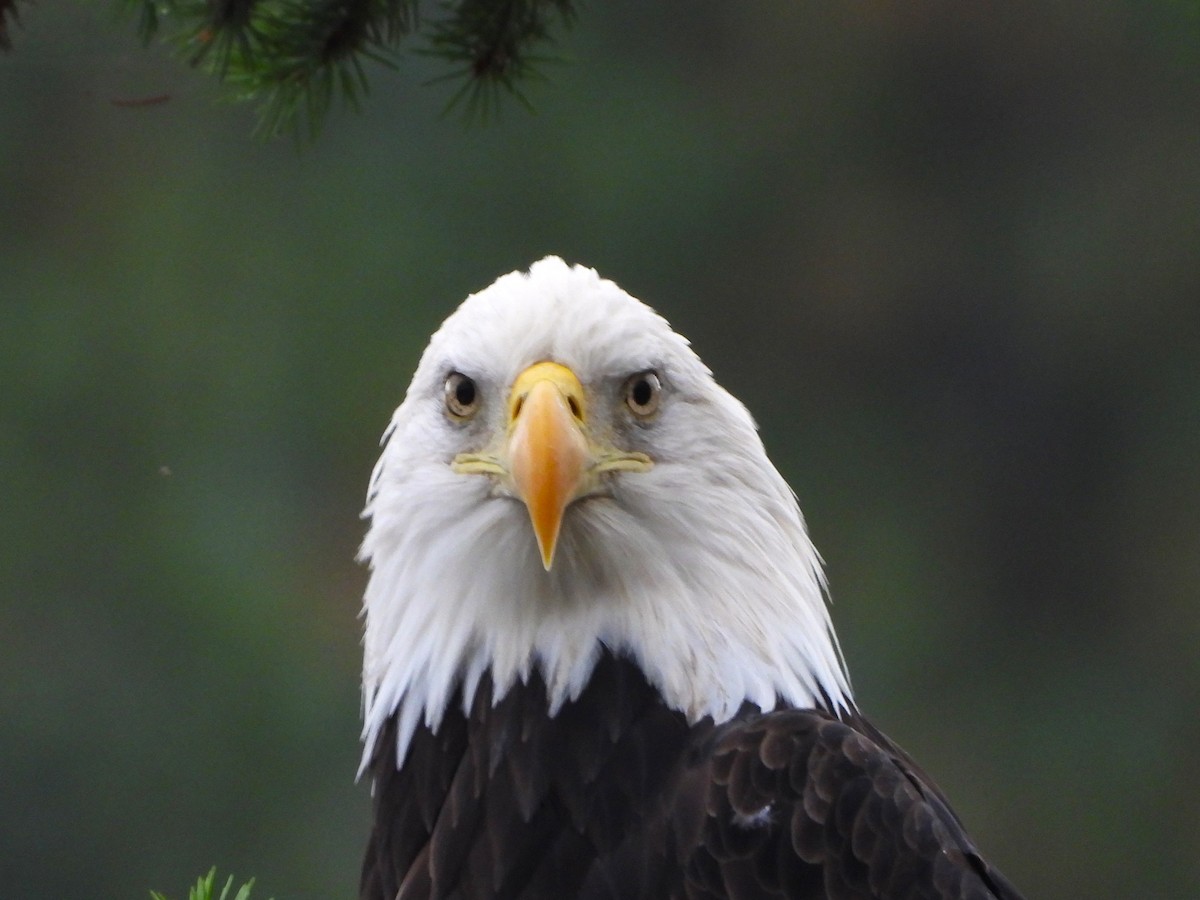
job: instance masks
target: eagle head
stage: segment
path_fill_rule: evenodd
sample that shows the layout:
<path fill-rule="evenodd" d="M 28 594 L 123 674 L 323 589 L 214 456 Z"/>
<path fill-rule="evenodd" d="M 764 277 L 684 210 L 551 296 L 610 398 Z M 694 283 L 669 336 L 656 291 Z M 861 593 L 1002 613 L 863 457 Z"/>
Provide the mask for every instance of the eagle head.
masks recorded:
<path fill-rule="evenodd" d="M 469 707 L 482 674 L 490 673 L 496 701 L 517 681 L 541 674 L 553 712 L 583 690 L 603 649 L 634 659 L 668 704 L 693 719 L 727 720 L 747 701 L 769 710 L 778 704 L 844 706 L 852 701 L 827 611 L 821 569 L 793 493 L 768 459 L 748 410 L 719 385 L 685 340 L 656 312 L 592 270 L 549 257 L 468 297 L 434 334 L 384 437 L 384 450 L 372 476 L 364 515 L 371 523 L 359 555 L 371 568 L 364 604 L 364 762 L 387 718 L 398 714 L 400 759 L 419 720 L 435 729 L 454 696 Z"/>

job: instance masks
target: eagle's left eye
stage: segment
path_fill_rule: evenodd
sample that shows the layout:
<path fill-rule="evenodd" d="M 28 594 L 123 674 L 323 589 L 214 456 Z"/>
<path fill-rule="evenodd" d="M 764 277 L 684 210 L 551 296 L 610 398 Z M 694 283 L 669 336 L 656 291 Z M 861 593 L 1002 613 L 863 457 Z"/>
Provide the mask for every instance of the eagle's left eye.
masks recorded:
<path fill-rule="evenodd" d="M 444 395 L 447 412 L 454 418 L 461 420 L 468 419 L 477 412 L 480 402 L 479 392 L 473 379 L 458 372 L 453 372 L 447 377 L 444 387 Z"/>
<path fill-rule="evenodd" d="M 624 386 L 624 397 L 626 405 L 638 417 L 645 418 L 654 414 L 657 410 L 659 405 L 661 392 L 661 381 L 654 371 L 645 371 L 636 374 L 627 379 Z"/>

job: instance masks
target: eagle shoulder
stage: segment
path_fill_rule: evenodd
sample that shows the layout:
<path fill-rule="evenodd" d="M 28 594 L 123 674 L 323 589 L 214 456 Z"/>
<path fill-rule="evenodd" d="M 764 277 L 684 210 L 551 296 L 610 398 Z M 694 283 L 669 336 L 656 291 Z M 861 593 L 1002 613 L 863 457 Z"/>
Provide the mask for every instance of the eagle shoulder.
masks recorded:
<path fill-rule="evenodd" d="M 937 788 L 902 751 L 864 719 L 854 714 L 846 722 L 820 710 L 785 710 L 750 716 L 718 731 L 710 758 L 706 821 L 702 841 L 688 862 L 687 877 L 689 897 L 756 898 L 770 897 L 887 898 L 961 898 L 967 900 L 1020 900 L 1013 886 L 982 858 Z"/>

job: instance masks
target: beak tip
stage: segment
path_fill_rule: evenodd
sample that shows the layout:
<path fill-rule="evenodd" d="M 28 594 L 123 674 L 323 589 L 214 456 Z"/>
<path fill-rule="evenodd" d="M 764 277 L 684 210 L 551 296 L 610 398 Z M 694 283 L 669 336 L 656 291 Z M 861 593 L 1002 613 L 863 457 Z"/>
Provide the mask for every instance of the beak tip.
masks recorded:
<path fill-rule="evenodd" d="M 545 571 L 548 572 L 551 570 L 555 554 L 556 544 L 556 539 L 552 539 L 548 542 L 544 542 L 539 539 L 538 544 L 539 554 Z"/>

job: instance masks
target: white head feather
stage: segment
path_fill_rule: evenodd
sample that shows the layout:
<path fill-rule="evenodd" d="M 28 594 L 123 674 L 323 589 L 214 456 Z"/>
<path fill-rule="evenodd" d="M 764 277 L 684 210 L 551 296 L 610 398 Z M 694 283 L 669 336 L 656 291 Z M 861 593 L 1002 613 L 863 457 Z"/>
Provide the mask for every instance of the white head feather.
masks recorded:
<path fill-rule="evenodd" d="M 458 687 L 469 705 L 483 673 L 490 670 L 498 698 L 537 670 L 547 685 L 552 713 L 583 690 L 603 647 L 630 655 L 669 704 L 694 721 L 706 716 L 723 722 L 748 701 L 765 710 L 781 705 L 850 707 L 852 698 L 825 603 L 823 574 L 794 495 L 767 457 L 749 412 L 717 383 L 684 339 L 652 310 L 591 270 L 549 257 L 470 296 L 433 336 L 384 437 L 385 448 L 373 474 L 364 515 L 372 521 L 359 555 L 372 569 L 364 604 L 364 766 L 385 721 L 399 714 L 398 765 L 421 717 L 435 730 Z M 587 391 L 589 414 L 624 449 L 647 453 L 655 464 L 646 472 L 610 472 L 610 494 L 574 503 L 566 512 L 553 567 L 545 572 L 526 509 L 517 499 L 493 495 L 487 477 L 453 472 L 451 462 L 504 428 L 505 400 L 513 380 L 531 364 L 548 360 L 570 366 Z M 625 414 L 620 388 L 631 374 L 653 369 L 663 381 L 662 405 L 651 423 L 633 423 Z M 479 419 L 466 428 L 446 415 L 443 385 L 449 372 L 468 374 L 482 396 Z"/>

